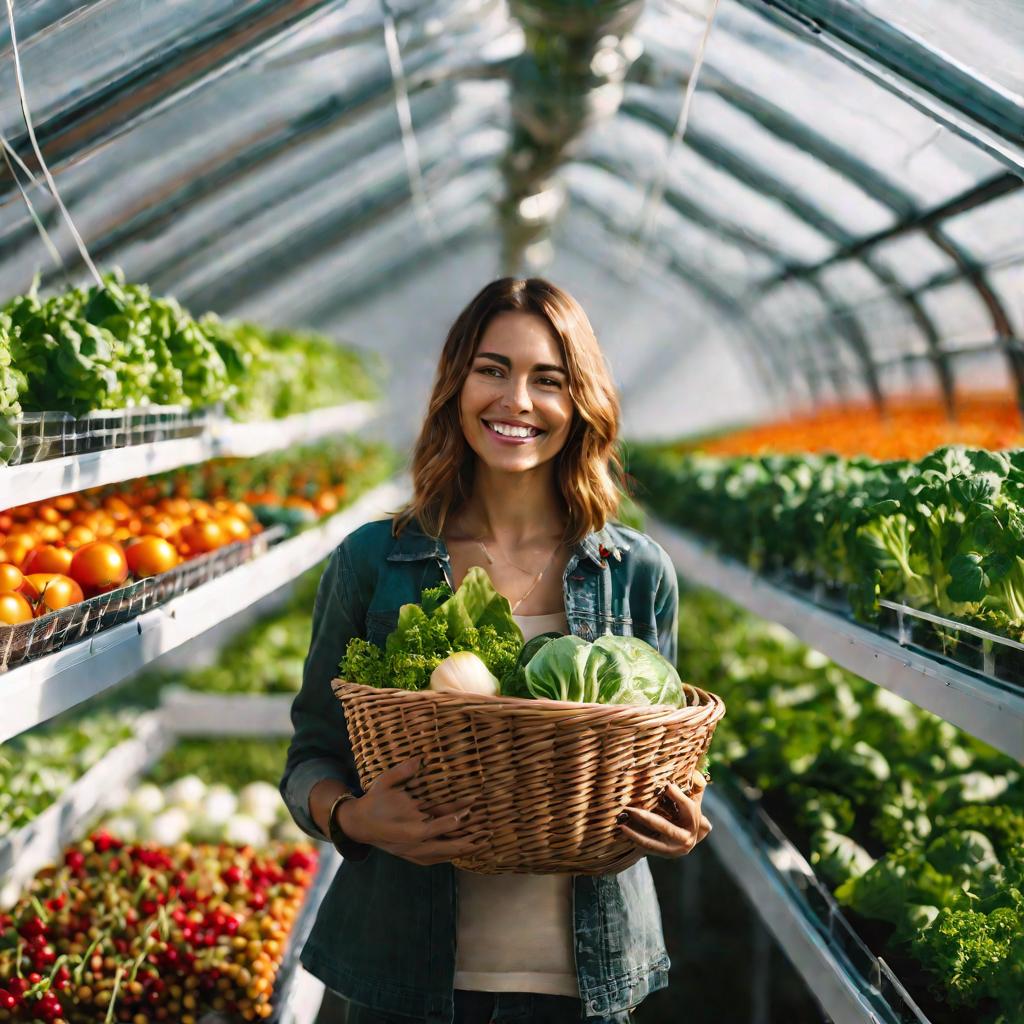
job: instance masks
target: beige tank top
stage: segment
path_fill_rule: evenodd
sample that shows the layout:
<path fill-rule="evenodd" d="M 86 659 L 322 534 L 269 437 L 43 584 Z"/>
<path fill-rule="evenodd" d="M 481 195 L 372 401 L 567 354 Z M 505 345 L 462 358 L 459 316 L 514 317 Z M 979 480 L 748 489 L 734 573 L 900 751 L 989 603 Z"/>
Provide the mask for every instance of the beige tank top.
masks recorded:
<path fill-rule="evenodd" d="M 571 875 L 482 875 L 456 869 L 458 911 L 455 989 L 494 992 L 526 992 L 579 997 L 575 964 Z M 545 632 L 568 633 L 567 619 L 563 612 L 550 615 L 514 617 L 526 640 Z"/>

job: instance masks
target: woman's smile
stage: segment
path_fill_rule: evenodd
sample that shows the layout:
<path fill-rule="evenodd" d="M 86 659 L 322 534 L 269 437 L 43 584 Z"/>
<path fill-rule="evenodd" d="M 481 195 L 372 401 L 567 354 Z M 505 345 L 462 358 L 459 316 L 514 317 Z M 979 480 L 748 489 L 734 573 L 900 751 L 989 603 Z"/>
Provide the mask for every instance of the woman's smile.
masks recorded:
<path fill-rule="evenodd" d="M 524 445 L 534 442 L 545 435 L 546 431 L 532 425 L 518 423 L 514 421 L 494 419 L 482 419 L 483 424 L 493 436 L 495 441 L 500 444 Z"/>

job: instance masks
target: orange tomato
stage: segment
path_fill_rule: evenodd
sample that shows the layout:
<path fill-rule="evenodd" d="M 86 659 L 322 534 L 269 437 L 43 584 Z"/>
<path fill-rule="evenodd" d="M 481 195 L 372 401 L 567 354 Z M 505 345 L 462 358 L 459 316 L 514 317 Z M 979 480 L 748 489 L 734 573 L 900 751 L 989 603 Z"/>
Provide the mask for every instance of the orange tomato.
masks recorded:
<path fill-rule="evenodd" d="M 64 535 L 57 524 L 43 523 L 37 524 L 36 533 L 37 541 L 47 544 L 52 544 L 61 541 Z"/>
<path fill-rule="evenodd" d="M 0 593 L 14 592 L 19 590 L 23 586 L 24 580 L 24 576 L 20 569 L 11 563 L 0 563 Z"/>
<path fill-rule="evenodd" d="M 236 516 L 232 515 L 222 515 L 215 521 L 222 529 L 228 538 L 228 542 L 238 541 L 247 539 L 250 535 L 250 528 L 243 520 Z"/>
<path fill-rule="evenodd" d="M 31 551 L 25 561 L 24 570 L 25 574 L 38 573 L 56 573 L 67 574 L 74 554 L 69 548 L 59 548 L 52 545 L 43 545 Z"/>
<path fill-rule="evenodd" d="M 166 498 L 158 502 L 158 508 L 174 518 L 183 518 L 189 516 L 191 511 L 189 503 L 186 499 L 178 498 Z"/>
<path fill-rule="evenodd" d="M 322 516 L 331 514 L 337 510 L 339 506 L 339 499 L 332 491 L 325 491 L 318 495 L 314 502 L 314 506 L 318 514 Z"/>
<path fill-rule="evenodd" d="M 0 593 L 0 622 L 9 625 L 15 625 L 29 621 L 33 618 L 32 608 L 26 598 L 19 593 Z"/>
<path fill-rule="evenodd" d="M 83 546 L 75 551 L 68 574 L 84 588 L 100 590 L 118 586 L 124 582 L 128 575 L 128 565 L 124 551 L 119 543 L 98 540 Z"/>
<path fill-rule="evenodd" d="M 8 538 L 3 547 L 3 554 L 6 561 L 14 564 L 20 566 L 35 545 L 26 545 L 11 538 Z"/>
<path fill-rule="evenodd" d="M 7 513 L 0 513 L 0 532 L 9 533 L 13 527 L 13 518 Z"/>
<path fill-rule="evenodd" d="M 180 533 L 183 541 L 193 553 L 202 553 L 211 551 L 227 543 L 230 539 L 221 526 L 210 520 L 202 522 L 192 523 L 182 527 Z"/>
<path fill-rule="evenodd" d="M 132 511 L 131 507 L 123 498 L 116 495 L 111 495 L 106 498 L 103 503 L 104 510 L 118 523 L 128 520 L 132 515 Z"/>
<path fill-rule="evenodd" d="M 126 557 L 129 569 L 134 577 L 139 578 L 157 575 L 168 571 L 179 563 L 178 551 L 165 539 L 157 536 L 144 536 L 126 549 Z"/>
<path fill-rule="evenodd" d="M 167 539 L 177 534 L 179 527 L 172 519 L 165 515 L 157 514 L 148 518 L 143 519 L 140 525 L 140 533 L 145 536 L 155 536 Z"/>
<path fill-rule="evenodd" d="M 72 511 L 76 508 L 76 500 L 74 495 L 63 495 L 53 499 L 53 504 L 56 509 L 65 514 Z"/>
<path fill-rule="evenodd" d="M 79 548 L 87 544 L 94 542 L 97 538 L 95 533 L 89 527 L 82 525 L 76 525 L 71 528 L 64 537 L 64 541 L 67 546 L 72 549 Z"/>
<path fill-rule="evenodd" d="M 36 610 L 37 615 L 60 609 L 84 600 L 83 588 L 73 579 L 60 573 L 36 573 L 26 576 L 26 585 L 31 588 L 28 593 L 32 600 L 37 603 Z"/>

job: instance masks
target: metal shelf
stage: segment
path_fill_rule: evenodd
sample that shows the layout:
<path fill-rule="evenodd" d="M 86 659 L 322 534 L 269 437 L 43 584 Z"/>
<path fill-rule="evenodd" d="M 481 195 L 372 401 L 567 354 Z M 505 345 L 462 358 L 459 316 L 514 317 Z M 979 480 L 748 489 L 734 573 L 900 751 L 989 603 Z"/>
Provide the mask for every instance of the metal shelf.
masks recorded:
<path fill-rule="evenodd" d="M 366 521 L 388 513 L 400 505 L 407 491 L 406 486 L 391 480 L 368 493 L 322 524 L 274 547 L 268 553 L 129 621 L 0 675 L 4 711 L 0 718 L 0 743 L 92 697 L 269 594 L 324 559 L 348 533 Z"/>
<path fill-rule="evenodd" d="M 274 1011 L 269 1019 L 271 1024 L 313 1024 L 318 1014 L 324 991 L 324 985 L 305 970 L 299 962 L 300 953 L 313 926 L 320 905 L 341 862 L 341 857 L 331 845 L 323 843 L 318 845 L 320 858 L 317 872 L 289 937 L 287 949 L 278 974 L 274 996 Z"/>
<path fill-rule="evenodd" d="M 702 807 L 714 826 L 707 841 L 751 903 L 833 1024 L 929 1024 L 925 1017 L 886 965 L 864 947 L 816 878 L 810 865 L 764 814 L 752 806 L 746 814 L 712 787 L 706 791 Z"/>
<path fill-rule="evenodd" d="M 77 837 L 82 827 L 101 812 L 114 806 L 126 787 L 131 785 L 162 757 L 174 742 L 174 736 L 164 725 L 158 713 L 146 713 L 137 720 L 135 737 L 116 745 L 92 767 L 68 787 L 54 803 L 28 824 L 0 840 L 0 874 L 5 886 L 21 888 L 44 866 L 55 861 L 65 846 Z"/>
<path fill-rule="evenodd" d="M 651 518 L 648 532 L 666 549 L 681 577 L 711 588 L 756 615 L 783 624 L 801 640 L 850 671 L 939 716 L 1012 757 L 1024 763 L 1024 697 L 998 681 L 923 652 L 902 647 L 895 639 L 852 621 L 770 581 L 733 560 L 721 556 L 687 533 Z"/>
<path fill-rule="evenodd" d="M 267 422 L 243 423 L 215 420 L 200 436 L 158 441 L 4 467 L 0 465 L 0 484 L 3 509 L 64 494 L 151 475 L 225 456 L 249 457 L 336 434 L 355 431 L 371 420 L 378 410 L 376 403 L 357 402 Z"/>
<path fill-rule="evenodd" d="M 291 736 L 292 730 L 290 710 L 295 694 L 280 694 L 210 693 L 193 690 L 182 686 L 173 686 L 162 689 L 160 711 L 164 724 L 178 736 Z"/>

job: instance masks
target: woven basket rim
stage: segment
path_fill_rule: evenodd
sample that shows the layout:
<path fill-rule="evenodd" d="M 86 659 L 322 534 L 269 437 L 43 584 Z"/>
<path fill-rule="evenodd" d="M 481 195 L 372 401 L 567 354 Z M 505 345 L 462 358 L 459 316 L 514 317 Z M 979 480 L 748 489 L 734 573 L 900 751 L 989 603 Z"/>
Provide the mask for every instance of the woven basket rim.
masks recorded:
<path fill-rule="evenodd" d="M 638 717 L 656 719 L 660 722 L 677 722 L 697 718 L 716 720 L 725 714 L 725 702 L 717 695 L 688 683 L 682 684 L 685 688 L 698 694 L 701 699 L 699 704 L 676 708 L 670 705 L 614 705 L 585 702 L 543 700 L 480 694 L 435 691 L 427 689 L 414 691 L 398 688 L 376 687 L 336 678 L 331 683 L 334 693 L 340 700 L 372 694 L 382 699 L 401 700 L 429 699 L 437 703 L 456 704 L 479 709 L 492 708 L 507 711 L 537 712 L 542 710 L 548 714 L 555 712 L 582 714 L 595 717 L 619 717 L 628 712 Z"/>

